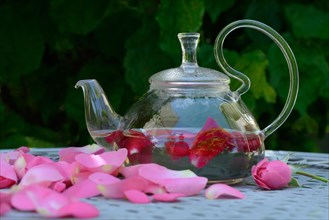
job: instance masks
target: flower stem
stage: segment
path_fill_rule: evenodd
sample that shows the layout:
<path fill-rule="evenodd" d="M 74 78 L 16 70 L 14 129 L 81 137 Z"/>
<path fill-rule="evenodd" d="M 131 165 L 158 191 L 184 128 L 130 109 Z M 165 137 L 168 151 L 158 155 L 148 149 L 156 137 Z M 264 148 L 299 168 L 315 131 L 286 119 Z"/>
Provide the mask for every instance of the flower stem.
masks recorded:
<path fill-rule="evenodd" d="M 325 178 L 318 176 L 302 171 L 296 171 L 296 175 L 297 174 L 303 175 L 320 181 L 327 183 L 329 182 L 329 180 Z"/>

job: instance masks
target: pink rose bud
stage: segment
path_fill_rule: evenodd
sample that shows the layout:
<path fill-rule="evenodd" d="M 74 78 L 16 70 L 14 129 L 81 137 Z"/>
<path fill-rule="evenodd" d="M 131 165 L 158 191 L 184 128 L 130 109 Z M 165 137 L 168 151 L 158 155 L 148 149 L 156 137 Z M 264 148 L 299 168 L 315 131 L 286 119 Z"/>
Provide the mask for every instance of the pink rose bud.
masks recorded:
<path fill-rule="evenodd" d="M 266 158 L 262 160 L 258 163 L 258 164 L 252 167 L 252 175 L 257 185 L 262 188 L 269 190 L 281 189 L 287 186 L 291 180 L 291 175 L 292 173 L 290 167 L 285 163 L 279 160 L 270 161 Z"/>

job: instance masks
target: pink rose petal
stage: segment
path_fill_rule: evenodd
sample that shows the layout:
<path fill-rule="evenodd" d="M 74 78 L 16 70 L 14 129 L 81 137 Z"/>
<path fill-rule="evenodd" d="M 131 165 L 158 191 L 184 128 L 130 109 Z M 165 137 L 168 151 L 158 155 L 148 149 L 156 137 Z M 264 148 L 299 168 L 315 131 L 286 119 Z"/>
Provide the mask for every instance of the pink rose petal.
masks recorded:
<path fill-rule="evenodd" d="M 3 216 L 4 215 L 11 210 L 11 206 L 10 203 L 12 196 L 12 192 L 6 192 L 0 191 L 0 216 Z"/>
<path fill-rule="evenodd" d="M 145 164 L 140 164 L 138 165 L 134 165 L 120 168 L 119 172 L 126 178 L 134 176 L 139 176 L 138 171 L 140 167 L 145 166 Z"/>
<path fill-rule="evenodd" d="M 5 203 L 1 201 L 0 202 L 0 216 L 4 216 L 5 214 L 11 210 L 11 207 L 9 203 Z"/>
<path fill-rule="evenodd" d="M 66 188 L 66 184 L 62 182 L 55 182 L 48 187 L 50 188 L 57 192 L 63 192 Z"/>
<path fill-rule="evenodd" d="M 155 194 L 151 197 L 155 200 L 165 202 L 173 202 L 177 201 L 178 198 L 186 196 L 184 194 L 180 193 L 162 193 L 160 194 Z"/>
<path fill-rule="evenodd" d="M 76 161 L 87 169 L 94 172 L 101 172 L 112 173 L 116 171 L 120 166 L 122 166 L 127 157 L 128 152 L 127 149 L 123 148 L 116 151 L 107 152 L 97 155 L 91 155 L 83 153 L 77 155 L 75 158 Z"/>
<path fill-rule="evenodd" d="M 37 202 L 40 203 L 39 199 L 48 195 L 51 190 L 47 188 L 35 184 L 26 187 L 13 194 L 11 201 L 11 205 L 18 210 L 23 211 L 32 211 L 36 209 Z"/>
<path fill-rule="evenodd" d="M 11 191 L 7 192 L 0 191 L 0 202 L 6 203 L 10 203 L 11 199 L 11 198 L 13 194 Z"/>
<path fill-rule="evenodd" d="M 151 201 L 148 196 L 144 193 L 138 190 L 131 189 L 133 190 L 127 190 L 123 192 L 125 196 L 129 201 L 133 203 L 140 204 L 150 203 Z"/>
<path fill-rule="evenodd" d="M 122 181 L 120 179 L 106 173 L 97 172 L 92 174 L 87 178 L 96 184 L 97 185 L 107 185 Z"/>
<path fill-rule="evenodd" d="M 23 177 L 19 185 L 21 186 L 25 186 L 37 183 L 42 184 L 48 187 L 51 183 L 64 180 L 64 178 L 60 171 L 59 171 L 57 167 L 51 164 L 42 164 L 33 167 L 27 171 L 25 175 Z"/>
<path fill-rule="evenodd" d="M 22 155 L 22 153 L 18 151 L 11 151 L 4 153 L 0 153 L 0 161 L 4 161 L 10 164 L 11 165 L 13 165 L 18 157 Z"/>
<path fill-rule="evenodd" d="M 149 181 L 147 186 L 144 190 L 145 193 L 156 194 L 158 194 L 167 193 L 166 188 L 165 190 L 164 186 L 161 186 L 157 184 L 153 183 Z"/>
<path fill-rule="evenodd" d="M 108 198 L 123 198 L 125 197 L 124 192 L 128 190 L 133 190 L 144 191 L 148 184 L 148 181 L 140 177 L 129 177 L 131 178 L 124 179 L 118 182 L 112 184 L 102 185 L 98 185 L 98 189 L 99 189 L 102 195 Z"/>
<path fill-rule="evenodd" d="M 89 171 L 85 171 L 83 172 L 78 172 L 74 175 L 71 178 L 71 183 L 73 184 L 77 184 L 85 180 L 86 179 L 90 178 L 88 177 L 94 172 Z"/>
<path fill-rule="evenodd" d="M 146 164 L 141 166 L 138 171 L 140 176 L 152 182 L 164 187 L 169 193 L 182 193 L 188 196 L 199 194 L 206 185 L 207 183 L 207 178 L 202 177 L 198 177 L 196 174 L 189 170 L 175 171 L 177 170 L 171 170 L 159 165 L 155 164 Z"/>
<path fill-rule="evenodd" d="M 70 197 L 87 198 L 99 195 L 100 193 L 98 189 L 97 188 L 97 184 L 96 184 L 92 181 L 88 179 L 85 179 L 77 184 L 73 185 L 65 190 L 63 193 L 63 195 L 70 196 Z"/>
<path fill-rule="evenodd" d="M 167 169 L 168 168 L 155 164 L 150 163 L 152 164 L 146 164 L 140 167 L 138 170 L 139 175 L 153 182 L 158 183 L 162 182 L 163 179 L 176 179 L 181 178 L 196 177 L 197 175 L 191 171 L 189 170 L 185 170 L 179 171 Z"/>
<path fill-rule="evenodd" d="M 72 216 L 78 218 L 94 218 L 98 216 L 99 216 L 99 212 L 97 208 L 94 206 L 90 204 L 82 202 L 73 202 L 61 208 L 57 213 L 57 217 L 61 217 Z"/>
<path fill-rule="evenodd" d="M 241 199 L 245 198 L 244 194 L 243 194 L 238 190 L 232 187 L 225 184 L 221 184 L 217 183 L 219 184 L 214 184 L 207 188 L 205 192 L 205 197 L 208 199 L 217 199 L 222 197 L 223 198 L 237 198 Z"/>
<path fill-rule="evenodd" d="M 19 156 L 21 157 L 18 157 L 14 164 L 14 168 L 19 179 L 20 179 L 25 175 L 26 171 L 26 164 L 27 166 L 24 156 Z"/>
<path fill-rule="evenodd" d="M 58 153 L 61 161 L 65 161 L 69 163 L 74 162 L 75 160 L 75 156 L 81 153 L 92 154 L 100 154 L 104 152 L 105 152 L 105 148 L 95 144 L 91 144 L 93 145 L 89 145 L 82 147 L 69 147 L 61 149 Z"/>
<path fill-rule="evenodd" d="M 3 160 L 0 160 L 0 189 L 9 187 L 17 183 L 17 177 L 14 168 L 7 162 Z"/>
<path fill-rule="evenodd" d="M 211 117 L 208 117 L 208 118 L 205 123 L 202 129 L 200 130 L 202 131 L 214 128 L 218 128 L 219 126 L 215 120 Z"/>
<path fill-rule="evenodd" d="M 30 148 L 26 146 L 22 146 L 18 148 L 17 147 L 16 151 L 19 151 L 23 153 L 27 153 L 30 152 Z"/>
<path fill-rule="evenodd" d="M 270 172 L 276 172 L 280 175 L 283 180 L 286 180 L 290 182 L 292 172 L 289 166 L 285 163 L 279 160 L 274 160 L 276 161 L 272 161 L 268 164 L 267 169 Z"/>
<path fill-rule="evenodd" d="M 208 181 L 208 179 L 204 177 L 193 177 L 189 178 L 185 178 L 171 179 L 163 180 L 162 183 L 167 191 L 170 193 L 179 193 L 183 194 L 187 196 L 197 195 L 198 194 L 205 188 Z"/>
<path fill-rule="evenodd" d="M 26 211 L 31 211 L 36 210 L 40 215 L 48 217 L 66 217 L 70 216 L 82 218 L 83 217 L 97 217 L 99 213 L 97 209 L 91 205 L 86 203 L 80 202 L 62 194 L 54 191 L 48 188 L 42 187 L 44 186 L 34 184 L 26 187 L 22 189 L 13 195 L 11 202 L 13 207 L 19 210 Z"/>
<path fill-rule="evenodd" d="M 49 158 L 44 156 L 35 156 L 31 154 L 25 153 L 27 154 L 23 154 L 24 157 L 26 162 L 26 169 L 30 169 L 35 166 L 42 164 L 50 164 L 54 162 Z"/>

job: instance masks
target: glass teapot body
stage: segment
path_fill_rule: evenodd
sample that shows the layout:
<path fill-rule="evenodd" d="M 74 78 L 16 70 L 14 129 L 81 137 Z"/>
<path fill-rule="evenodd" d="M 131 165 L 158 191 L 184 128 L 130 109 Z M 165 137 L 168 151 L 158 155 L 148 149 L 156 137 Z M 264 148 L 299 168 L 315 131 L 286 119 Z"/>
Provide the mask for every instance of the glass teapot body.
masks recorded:
<path fill-rule="evenodd" d="M 125 116 L 120 116 L 113 110 L 100 86 L 96 80 L 80 80 L 75 87 L 82 87 L 85 99 L 85 113 L 88 130 L 96 143 L 105 147 L 109 150 L 116 150 L 120 148 L 126 148 L 128 152 L 127 164 L 157 163 L 172 169 L 181 170 L 190 169 L 198 175 L 207 177 L 210 182 L 218 182 L 235 183 L 251 175 L 251 167 L 263 159 L 265 153 L 264 140 L 286 120 L 291 111 L 297 97 L 298 83 L 298 74 L 297 65 L 293 53 L 282 37 L 271 28 L 260 22 L 249 20 L 241 20 L 230 24 L 223 29 L 217 37 L 215 45 L 215 53 L 216 61 L 227 75 L 211 69 L 199 67 L 196 58 L 196 51 L 199 38 L 199 33 L 184 33 L 178 34 L 182 49 L 182 63 L 180 67 L 165 70 L 153 75 L 150 79 L 150 89 L 143 97 L 130 108 Z M 287 101 L 281 113 L 269 126 L 261 130 L 256 121 L 240 97 L 250 86 L 250 82 L 247 76 L 235 70 L 226 63 L 223 53 L 223 41 L 231 31 L 241 27 L 247 27 L 256 29 L 264 33 L 274 40 L 284 54 L 287 61 L 291 80 Z M 230 91 L 229 85 L 230 79 L 228 75 L 242 81 L 241 87 L 235 91 Z"/>
<path fill-rule="evenodd" d="M 122 122 L 123 128 L 111 133 L 107 138 L 109 147 L 128 148 L 128 156 L 130 164 L 155 163 L 177 170 L 190 169 L 198 175 L 205 176 L 211 181 L 222 181 L 237 182 L 250 175 L 251 167 L 264 157 L 264 144 L 262 134 L 255 120 L 247 108 L 239 98 L 227 88 L 197 88 L 203 92 L 187 89 L 176 91 L 151 90 L 128 111 Z"/>

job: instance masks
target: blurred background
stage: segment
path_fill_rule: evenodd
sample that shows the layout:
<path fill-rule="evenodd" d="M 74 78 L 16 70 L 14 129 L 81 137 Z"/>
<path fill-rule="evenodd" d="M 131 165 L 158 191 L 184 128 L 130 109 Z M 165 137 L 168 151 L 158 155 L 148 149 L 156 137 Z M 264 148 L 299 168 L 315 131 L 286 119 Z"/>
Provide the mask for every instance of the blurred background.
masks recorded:
<path fill-rule="evenodd" d="M 215 61 L 213 51 L 213 47 L 216 36 L 223 27 L 236 20 L 243 19 L 255 19 L 269 25 L 281 34 L 290 45 L 295 54 L 299 66 L 300 78 L 299 96 L 292 114 L 284 124 L 265 141 L 266 149 L 279 150 L 329 152 L 329 30 L 329 0 L 286 0 L 282 1 L 218 0 L 51 0 L 0 0 L 0 148 L 16 148 L 23 145 L 31 147 L 52 147 L 81 146 L 93 143 L 86 129 L 82 91 L 74 89 L 75 83 L 80 79 L 94 78 L 99 81 L 117 112 L 122 115 L 137 99 L 149 89 L 148 78 L 158 71 L 179 66 L 181 62 L 181 50 L 177 37 L 179 32 L 199 32 L 201 36 L 197 54 L 199 66 L 220 70 Z M 289 85 L 289 75 L 283 55 L 274 43 L 258 32 L 239 29 L 231 34 L 225 42 L 226 56 L 231 66 L 248 75 L 252 83 L 251 89 L 242 97 L 256 118 L 261 128 L 271 123 L 280 113 L 285 102 Z M 232 79 L 232 89 L 240 84 Z"/>

